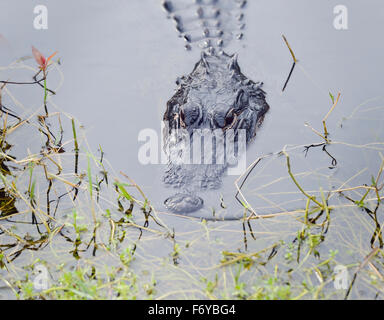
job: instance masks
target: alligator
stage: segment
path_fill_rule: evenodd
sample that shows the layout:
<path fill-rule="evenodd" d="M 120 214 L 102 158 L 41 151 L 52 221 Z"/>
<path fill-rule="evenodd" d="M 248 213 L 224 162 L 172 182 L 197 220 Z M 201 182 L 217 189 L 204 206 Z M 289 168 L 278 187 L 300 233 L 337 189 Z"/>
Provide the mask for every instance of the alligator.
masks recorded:
<path fill-rule="evenodd" d="M 164 150 L 168 157 L 168 164 L 164 176 L 164 183 L 180 190 L 179 192 L 165 200 L 164 205 L 174 213 L 187 214 L 203 208 L 204 200 L 196 194 L 203 189 L 219 189 L 222 183 L 221 179 L 229 164 L 229 160 L 223 153 L 228 146 L 228 135 L 232 136 L 235 154 L 242 152 L 238 146 L 240 137 L 244 137 L 246 145 L 256 136 L 256 132 L 269 108 L 262 82 L 255 82 L 249 79 L 242 73 L 237 60 L 237 54 L 227 54 L 224 49 L 232 39 L 242 40 L 244 27 L 244 9 L 247 1 L 241 0 L 177 0 L 172 1 L 163 1 L 163 7 L 175 24 L 180 36 L 186 41 L 186 49 L 190 50 L 196 47 L 201 51 L 201 57 L 190 74 L 179 78 L 176 82 L 178 86 L 176 92 L 168 102 L 164 117 Z M 198 163 L 190 162 L 196 151 L 191 147 L 196 139 L 196 132 L 201 133 L 198 137 L 204 146 L 212 144 L 205 139 L 211 139 L 213 144 L 209 161 L 205 159 L 207 155 L 197 155 L 202 161 Z M 202 133 L 211 131 L 211 135 L 201 137 Z M 222 142 L 223 148 L 217 148 L 218 142 Z"/>

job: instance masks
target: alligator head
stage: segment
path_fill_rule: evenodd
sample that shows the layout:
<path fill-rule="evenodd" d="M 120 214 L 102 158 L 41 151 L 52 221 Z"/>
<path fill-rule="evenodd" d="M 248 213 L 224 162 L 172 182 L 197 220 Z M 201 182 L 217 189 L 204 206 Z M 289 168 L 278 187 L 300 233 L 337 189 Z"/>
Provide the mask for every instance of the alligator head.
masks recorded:
<path fill-rule="evenodd" d="M 212 54 L 202 53 L 202 57 L 195 67 L 192 73 L 179 79 L 177 93 L 168 101 L 164 119 L 166 125 L 164 134 L 166 154 L 174 156 L 169 161 L 168 167 L 164 178 L 164 182 L 175 187 L 215 188 L 221 186 L 221 177 L 227 166 L 227 163 L 195 164 L 187 164 L 176 161 L 183 157 L 185 146 L 180 145 L 186 141 L 182 137 L 188 136 L 188 141 L 192 141 L 194 132 L 198 130 L 218 131 L 223 133 L 222 138 L 230 131 L 236 138 L 241 128 L 245 134 L 246 144 L 256 135 L 256 131 L 269 108 L 265 98 L 265 93 L 262 89 L 262 83 L 252 81 L 242 74 L 238 64 L 236 55 L 230 56 L 224 53 L 218 54 Z"/>
<path fill-rule="evenodd" d="M 167 109 L 164 115 L 164 120 L 169 122 L 169 130 L 181 128 L 187 129 L 191 134 L 194 129 L 208 128 L 212 130 L 217 129 L 226 130 L 230 128 L 235 129 L 246 129 L 247 143 L 256 135 L 256 131 L 269 107 L 265 99 L 265 93 L 262 89 L 262 83 L 256 83 L 245 77 L 241 72 L 238 64 L 236 55 L 230 56 L 224 53 L 220 55 L 208 55 L 203 52 L 202 57 L 195 67 L 191 74 L 178 80 L 179 87 L 176 93 L 167 103 Z"/>

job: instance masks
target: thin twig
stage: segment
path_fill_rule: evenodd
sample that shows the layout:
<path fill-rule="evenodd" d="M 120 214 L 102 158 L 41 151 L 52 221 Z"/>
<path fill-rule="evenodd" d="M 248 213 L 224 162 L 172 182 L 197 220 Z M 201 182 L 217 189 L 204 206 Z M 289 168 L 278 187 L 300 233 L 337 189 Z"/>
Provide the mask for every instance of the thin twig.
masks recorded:
<path fill-rule="evenodd" d="M 344 299 L 346 300 L 348 297 L 352 289 L 354 283 L 357 277 L 357 275 L 360 271 L 360 270 L 364 268 L 366 264 L 368 264 L 373 257 L 380 251 L 380 248 L 376 247 L 378 248 L 374 248 L 365 258 L 359 266 L 357 270 L 354 275 L 350 285 L 347 291 Z"/>
<path fill-rule="evenodd" d="M 324 129 L 324 136 L 327 143 L 329 143 L 328 138 L 328 133 L 329 135 L 326 125 L 326 121 L 330 115 L 337 105 L 341 94 L 339 92 L 335 101 L 333 105 L 329 111 L 323 119 L 322 121 Z"/>
<path fill-rule="evenodd" d="M 293 60 L 293 64 L 291 68 L 290 72 L 286 81 L 283 87 L 282 91 L 284 92 L 291 77 L 295 68 L 296 64 L 299 61 L 296 58 L 294 53 L 285 36 L 283 34 L 282 36 L 292 56 Z"/>
<path fill-rule="evenodd" d="M 294 53 L 292 49 L 285 36 L 283 34 L 282 36 L 292 56 L 294 63 L 296 63 L 299 61 L 296 58 Z"/>
<path fill-rule="evenodd" d="M 318 201 L 317 201 L 315 197 L 310 195 L 304 191 L 304 190 L 297 181 L 294 176 L 291 170 L 290 161 L 290 159 L 288 153 L 284 150 L 281 152 L 286 156 L 288 172 L 291 178 L 300 191 L 308 198 L 312 200 L 314 202 L 320 207 L 322 208 L 324 206 Z"/>

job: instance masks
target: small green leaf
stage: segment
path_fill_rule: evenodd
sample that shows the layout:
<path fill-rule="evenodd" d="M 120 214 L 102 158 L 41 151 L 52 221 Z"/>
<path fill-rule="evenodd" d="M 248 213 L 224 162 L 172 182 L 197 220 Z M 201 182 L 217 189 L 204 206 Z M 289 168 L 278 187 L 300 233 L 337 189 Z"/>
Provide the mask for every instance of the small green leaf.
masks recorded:
<path fill-rule="evenodd" d="M 120 192 L 126 199 L 130 201 L 134 201 L 133 197 L 127 192 L 123 185 L 124 184 L 122 184 L 118 182 L 114 183 L 116 184 Z"/>
<path fill-rule="evenodd" d="M 332 103 L 334 103 L 335 102 L 333 94 L 330 92 L 329 91 L 330 98 L 331 96 Z"/>

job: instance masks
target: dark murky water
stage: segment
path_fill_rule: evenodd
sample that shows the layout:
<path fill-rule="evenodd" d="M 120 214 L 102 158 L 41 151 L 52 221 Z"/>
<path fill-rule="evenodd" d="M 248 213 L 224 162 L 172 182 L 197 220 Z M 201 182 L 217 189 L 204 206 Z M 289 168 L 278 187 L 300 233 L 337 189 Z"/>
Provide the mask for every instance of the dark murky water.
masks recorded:
<path fill-rule="evenodd" d="M 370 184 L 371 176 L 376 174 L 381 162 L 379 152 L 384 152 L 382 144 L 361 148 L 350 145 L 365 145 L 383 141 L 383 102 L 384 64 L 383 59 L 384 45 L 379 36 L 384 26 L 384 7 L 379 0 L 366 3 L 357 0 L 348 2 L 349 30 L 337 31 L 333 25 L 333 7 L 340 3 L 332 0 L 312 2 L 302 0 L 280 1 L 250 1 L 246 10 L 245 38 L 240 42 L 234 41 L 225 49 L 229 53 L 239 52 L 239 63 L 243 73 L 252 80 L 264 82 L 270 110 L 254 141 L 247 150 L 247 163 L 250 164 L 259 157 L 282 150 L 286 146 L 303 146 L 290 151 L 293 171 L 309 178 L 301 180 L 304 188 L 318 193 L 321 186 L 325 191 L 355 185 L 350 178 L 359 173 L 357 185 Z M 166 188 L 162 182 L 164 165 L 142 165 L 138 160 L 138 133 L 144 129 L 154 129 L 160 134 L 160 126 L 166 103 L 173 94 L 177 77 L 190 73 L 201 53 L 197 50 L 187 51 L 157 0 L 113 1 L 19 2 L 4 0 L 0 4 L 0 32 L 6 40 L 0 45 L 0 65 L 6 66 L 15 59 L 30 54 L 31 43 L 45 53 L 59 51 L 64 82 L 53 102 L 64 112 L 72 115 L 84 125 L 90 147 L 95 151 L 101 145 L 109 162 L 116 172 L 122 171 L 132 177 L 159 211 L 167 211 L 162 202 L 176 191 Z M 284 156 L 274 155 L 262 160 L 244 186 L 244 194 L 255 211 L 267 214 L 302 209 L 303 198 L 288 178 Z M 234 197 L 236 190 L 234 183 L 238 176 L 225 176 L 222 189 L 203 192 L 205 205 L 195 216 L 212 217 L 213 212 L 219 216 L 242 216 L 244 210 Z M 262 220 L 252 227 L 259 241 L 248 243 L 253 250 L 261 249 L 278 236 L 290 238 L 297 225 L 290 216 L 275 220 Z M 335 94 L 341 91 L 341 100 L 327 122 L 333 140 L 341 143 L 330 146 L 327 150 L 337 161 L 337 166 L 333 169 L 332 158 L 318 148 L 311 149 L 305 159 L 303 151 L 304 146 L 322 141 L 304 123 L 309 124 L 318 130 L 322 130 L 321 120 L 332 105 L 328 92 Z M 372 234 L 358 219 L 337 230 L 331 229 L 329 239 L 344 239 L 335 245 L 344 258 L 339 260 L 345 264 L 354 259 L 346 256 L 347 244 L 360 236 L 367 244 Z M 229 223 L 218 226 L 213 235 L 219 243 L 229 244 L 235 250 L 243 244 L 238 234 L 223 231 L 228 230 L 240 232 L 241 226 Z M 49 29 L 43 31 L 33 30 L 33 6 L 45 3 L 49 10 Z M 178 231 L 183 231 L 182 241 L 189 241 L 188 232 L 195 232 L 195 226 L 188 226 L 188 221 L 171 217 L 166 219 Z M 299 61 L 285 92 L 282 88 L 292 64 L 292 60 L 281 34 L 285 34 Z M 206 248 L 203 241 L 198 241 L 197 251 L 206 252 L 213 262 L 221 248 L 219 244 Z M 23 91 L 21 99 L 33 107 L 40 105 L 33 91 Z M 343 225 L 349 214 L 347 209 L 341 208 L 336 219 Z M 151 243 L 142 252 L 167 251 Z M 194 265 L 208 266 L 201 256 L 193 255 Z M 22 131 L 14 139 L 22 151 Z M 353 253 L 360 257 L 366 251 L 363 246 Z M 29 114 L 30 110 L 16 110 L 20 114 Z M 0 72 L 1 79 L 6 78 L 7 72 Z M 334 196 L 335 205 L 340 201 L 339 196 Z M 60 77 L 51 80 L 60 84 Z M 23 74 L 13 72 L 12 77 Z"/>

